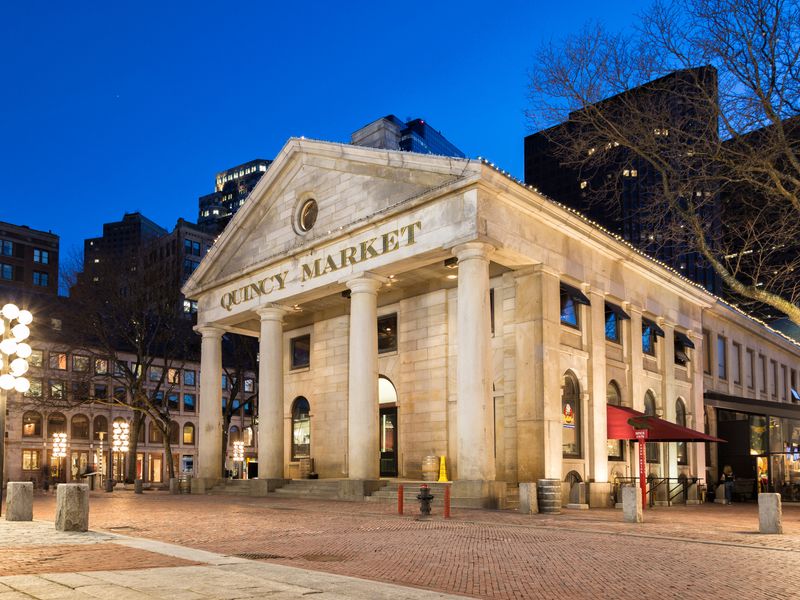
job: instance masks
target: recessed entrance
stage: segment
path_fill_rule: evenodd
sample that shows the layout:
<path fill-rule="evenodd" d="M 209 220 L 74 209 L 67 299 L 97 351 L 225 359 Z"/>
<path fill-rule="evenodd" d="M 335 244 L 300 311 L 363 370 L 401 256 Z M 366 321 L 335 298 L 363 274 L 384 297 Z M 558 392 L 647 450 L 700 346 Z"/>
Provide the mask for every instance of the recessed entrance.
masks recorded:
<path fill-rule="evenodd" d="M 398 431 L 397 424 L 397 407 L 382 407 L 380 410 L 380 475 L 384 477 L 395 477 L 398 475 L 397 452 L 397 435 Z"/>
<path fill-rule="evenodd" d="M 398 430 L 397 391 L 393 384 L 387 377 L 380 375 L 378 380 L 379 402 L 380 408 L 379 413 L 380 427 L 379 431 L 380 457 L 380 477 L 398 477 Z"/>

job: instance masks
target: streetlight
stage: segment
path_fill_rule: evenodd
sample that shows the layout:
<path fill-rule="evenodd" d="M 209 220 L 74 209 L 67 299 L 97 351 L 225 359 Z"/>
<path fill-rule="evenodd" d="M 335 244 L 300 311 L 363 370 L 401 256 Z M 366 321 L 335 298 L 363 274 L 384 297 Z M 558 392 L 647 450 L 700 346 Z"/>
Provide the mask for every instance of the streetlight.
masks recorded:
<path fill-rule="evenodd" d="M 56 461 L 56 479 L 60 481 L 61 465 L 61 459 L 66 458 L 67 454 L 67 434 L 64 432 L 57 432 L 53 434 L 52 449 L 52 456 Z"/>
<path fill-rule="evenodd" d="M 129 424 L 124 421 L 114 421 L 112 425 L 112 453 L 127 453 L 129 450 Z M 113 479 L 113 462 L 111 475 Z"/>
<path fill-rule="evenodd" d="M 239 463 L 239 468 L 235 470 L 237 470 L 241 477 L 241 464 L 245 461 L 244 452 L 244 441 L 233 441 L 233 460 L 234 464 Z"/>
<path fill-rule="evenodd" d="M 26 310 L 22 310 L 14 304 L 9 303 L 0 308 L 0 503 L 2 499 L 2 489 L 5 481 L 4 474 L 5 424 L 7 397 L 7 391 L 14 390 L 20 393 L 26 393 L 30 387 L 30 381 L 23 376 L 28 370 L 28 363 L 26 359 L 31 356 L 32 350 L 29 344 L 24 341 L 30 336 L 29 326 L 33 320 L 32 314 Z"/>

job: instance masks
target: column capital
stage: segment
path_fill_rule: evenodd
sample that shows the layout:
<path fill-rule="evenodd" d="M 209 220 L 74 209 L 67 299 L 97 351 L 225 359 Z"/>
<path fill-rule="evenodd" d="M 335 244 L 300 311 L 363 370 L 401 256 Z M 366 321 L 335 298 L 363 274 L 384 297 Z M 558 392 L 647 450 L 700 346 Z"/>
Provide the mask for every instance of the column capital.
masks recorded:
<path fill-rule="evenodd" d="M 195 332 L 199 333 L 203 338 L 221 338 L 226 331 L 222 328 L 211 325 L 198 325 L 194 327 Z"/>
<path fill-rule="evenodd" d="M 386 278 L 369 273 L 362 273 L 348 280 L 344 283 L 352 293 L 364 293 L 376 295 L 378 290 L 387 280 Z"/>
<path fill-rule="evenodd" d="M 255 312 L 259 316 L 261 321 L 275 321 L 282 322 L 284 317 L 289 310 L 283 306 L 275 304 L 267 304 L 256 309 Z"/>
<path fill-rule="evenodd" d="M 479 259 L 489 261 L 491 254 L 497 249 L 492 245 L 486 242 L 474 241 L 460 244 L 453 247 L 451 251 L 454 256 L 456 256 L 459 262 L 472 259 Z"/>

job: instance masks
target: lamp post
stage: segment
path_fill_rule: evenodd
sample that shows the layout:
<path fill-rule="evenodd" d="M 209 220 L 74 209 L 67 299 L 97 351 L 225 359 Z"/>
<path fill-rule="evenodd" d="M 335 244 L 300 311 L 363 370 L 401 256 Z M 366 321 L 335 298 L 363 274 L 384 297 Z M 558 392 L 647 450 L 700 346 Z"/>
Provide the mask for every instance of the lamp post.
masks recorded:
<path fill-rule="evenodd" d="M 238 462 L 238 468 L 236 468 L 237 473 L 241 476 L 242 465 L 245 459 L 244 454 L 244 441 L 233 441 L 233 460 L 235 467 Z"/>
<path fill-rule="evenodd" d="M 14 304 L 9 303 L 0 308 L 0 504 L 2 500 L 2 490 L 5 482 L 4 471 L 5 425 L 7 398 L 7 391 L 14 390 L 20 393 L 26 393 L 30 387 L 30 381 L 23 376 L 28 370 L 28 363 L 26 359 L 32 354 L 31 346 L 23 341 L 29 337 L 30 333 L 28 326 L 33 320 L 32 314 L 26 310 L 22 310 Z"/>
<path fill-rule="evenodd" d="M 52 449 L 52 456 L 56 461 L 56 479 L 60 481 L 61 467 L 61 460 L 67 456 L 67 434 L 64 432 L 58 432 L 53 434 Z"/>
<path fill-rule="evenodd" d="M 127 453 L 129 450 L 129 424 L 124 421 L 114 421 L 112 425 L 112 454 L 123 453 Z M 113 481 L 113 460 L 112 458 L 111 477 Z"/>

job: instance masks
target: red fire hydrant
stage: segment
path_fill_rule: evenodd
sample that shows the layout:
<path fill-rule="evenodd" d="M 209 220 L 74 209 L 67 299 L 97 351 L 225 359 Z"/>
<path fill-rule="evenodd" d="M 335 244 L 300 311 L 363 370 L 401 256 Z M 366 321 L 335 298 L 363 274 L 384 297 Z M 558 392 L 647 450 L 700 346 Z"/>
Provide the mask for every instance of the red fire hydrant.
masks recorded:
<path fill-rule="evenodd" d="M 430 492 L 429 486 L 425 484 L 420 486 L 420 493 L 416 496 L 420 504 L 420 517 L 423 518 L 429 517 L 431 513 L 431 503 L 434 497 Z"/>

